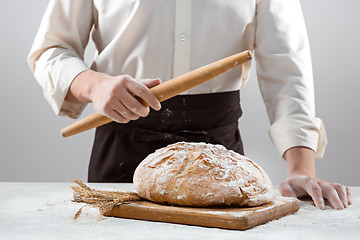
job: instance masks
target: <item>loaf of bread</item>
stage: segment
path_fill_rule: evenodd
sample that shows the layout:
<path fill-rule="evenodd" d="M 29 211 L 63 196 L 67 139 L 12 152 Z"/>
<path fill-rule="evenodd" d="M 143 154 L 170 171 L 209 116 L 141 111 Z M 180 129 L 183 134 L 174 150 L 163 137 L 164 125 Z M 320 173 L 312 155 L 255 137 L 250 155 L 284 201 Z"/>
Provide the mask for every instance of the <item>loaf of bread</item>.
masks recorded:
<path fill-rule="evenodd" d="M 151 201 L 159 203 L 186 206 L 203 207 L 224 205 L 247 206 L 258 206 L 273 200 L 273 188 L 270 179 L 262 168 L 249 159 L 231 150 L 228 150 L 221 145 L 216 145 L 200 143 L 179 142 L 160 149 L 149 155 L 139 164 L 134 174 L 134 185 L 135 189 L 140 196 Z"/>

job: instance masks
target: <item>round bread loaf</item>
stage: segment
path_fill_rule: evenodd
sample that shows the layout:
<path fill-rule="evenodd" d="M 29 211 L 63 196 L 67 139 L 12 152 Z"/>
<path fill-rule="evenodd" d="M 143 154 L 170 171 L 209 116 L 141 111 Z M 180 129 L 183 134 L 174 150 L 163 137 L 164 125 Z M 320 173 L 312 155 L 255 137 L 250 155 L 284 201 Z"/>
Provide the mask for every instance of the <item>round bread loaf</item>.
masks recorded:
<path fill-rule="evenodd" d="M 197 143 L 179 142 L 157 150 L 153 153 L 149 155 L 140 163 L 135 172 L 133 181 L 135 189 L 140 196 L 153 202 L 184 206 L 189 206 L 202 207 L 224 205 L 249 206 L 258 206 L 273 200 L 273 188 L 270 179 L 262 168 L 249 159 L 231 150 L 228 150 L 221 145 L 216 145 L 201 143 Z"/>

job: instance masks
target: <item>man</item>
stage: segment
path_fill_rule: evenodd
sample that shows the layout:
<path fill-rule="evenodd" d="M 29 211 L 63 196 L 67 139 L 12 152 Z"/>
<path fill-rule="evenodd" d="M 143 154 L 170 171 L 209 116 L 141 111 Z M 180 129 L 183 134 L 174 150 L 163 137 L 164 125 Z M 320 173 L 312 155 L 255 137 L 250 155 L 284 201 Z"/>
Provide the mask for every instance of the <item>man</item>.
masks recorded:
<path fill-rule="evenodd" d="M 279 186 L 283 196 L 297 196 L 310 195 L 318 208 L 324 209 L 324 198 L 328 199 L 334 208 L 341 209 L 352 203 L 348 188 L 340 184 L 333 184 L 317 178 L 315 174 L 314 158 L 323 156 L 327 140 L 322 121 L 315 117 L 311 61 L 308 41 L 299 0 L 245 0 L 241 1 L 227 0 L 125 0 L 121 1 L 111 0 L 52 0 L 48 7 L 28 59 L 31 68 L 44 90 L 45 96 L 57 114 L 78 117 L 88 102 L 92 102 L 96 111 L 109 117 L 116 121 L 97 128 L 89 169 L 89 181 L 100 182 L 130 182 L 135 168 L 144 157 L 156 149 L 178 141 L 199 141 L 222 144 L 227 148 L 244 154 L 237 121 L 241 115 L 239 90 L 247 80 L 249 65 L 243 66 L 160 104 L 148 89 L 164 81 L 224 57 L 249 49 L 254 51 L 257 63 L 258 80 L 271 123 L 270 136 L 280 156 L 286 160 L 288 168 L 287 180 Z M 83 61 L 83 56 L 91 32 L 98 54 L 90 69 Z M 140 103 L 136 97 L 143 98 L 155 112 Z"/>

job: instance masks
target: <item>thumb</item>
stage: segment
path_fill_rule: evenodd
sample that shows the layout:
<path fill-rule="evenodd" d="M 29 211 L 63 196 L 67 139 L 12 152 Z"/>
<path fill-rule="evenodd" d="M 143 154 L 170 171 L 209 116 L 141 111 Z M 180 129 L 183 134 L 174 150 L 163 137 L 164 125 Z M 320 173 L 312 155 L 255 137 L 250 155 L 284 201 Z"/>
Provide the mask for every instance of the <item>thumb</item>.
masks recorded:
<path fill-rule="evenodd" d="M 292 188 L 289 183 L 285 182 L 283 183 L 279 186 L 279 190 L 282 196 L 287 197 L 292 197 L 296 198 L 296 195 L 293 189 Z"/>
<path fill-rule="evenodd" d="M 157 79 L 144 79 L 140 80 L 140 82 L 149 88 L 151 88 L 158 85 L 162 82 L 160 79 L 156 78 Z"/>

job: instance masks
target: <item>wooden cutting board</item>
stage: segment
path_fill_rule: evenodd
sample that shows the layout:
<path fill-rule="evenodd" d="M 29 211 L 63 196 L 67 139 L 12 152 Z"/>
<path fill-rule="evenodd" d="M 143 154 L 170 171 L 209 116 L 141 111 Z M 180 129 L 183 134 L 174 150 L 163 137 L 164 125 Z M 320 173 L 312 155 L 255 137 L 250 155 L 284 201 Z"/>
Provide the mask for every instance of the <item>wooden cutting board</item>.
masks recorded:
<path fill-rule="evenodd" d="M 240 230 L 245 230 L 296 212 L 300 207 L 298 199 L 278 197 L 268 204 L 256 207 L 229 207 L 201 208 L 183 207 L 162 205 L 147 201 L 140 201 L 122 204 L 115 206 L 111 212 L 105 215 L 107 216 L 145 220 L 163 222 L 212 227 Z"/>

